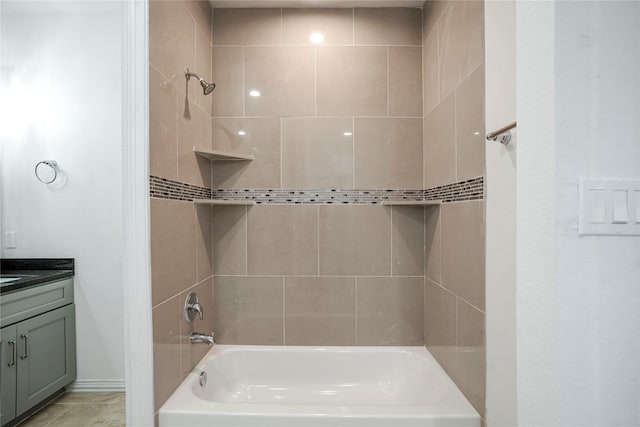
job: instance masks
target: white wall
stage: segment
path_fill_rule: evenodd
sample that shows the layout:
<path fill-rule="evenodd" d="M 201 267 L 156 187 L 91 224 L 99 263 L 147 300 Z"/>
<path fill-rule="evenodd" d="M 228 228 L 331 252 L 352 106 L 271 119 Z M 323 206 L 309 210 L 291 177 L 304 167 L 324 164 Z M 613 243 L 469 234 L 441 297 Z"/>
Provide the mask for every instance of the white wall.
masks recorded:
<path fill-rule="evenodd" d="M 640 426 L 640 274 L 640 237 L 615 237 L 609 236 L 581 237 L 577 235 L 578 177 L 607 178 L 640 178 L 640 2 L 557 2 L 555 7 L 556 23 L 556 158 L 557 348 L 560 415 L 558 425 L 589 426 Z"/>
<path fill-rule="evenodd" d="M 578 200 L 578 177 L 640 179 L 640 2 L 559 2 L 518 2 L 516 11 L 517 55 L 518 166 L 517 221 L 517 402 L 519 426 L 640 426 L 640 331 L 640 237 L 577 236 Z"/>
<path fill-rule="evenodd" d="M 77 325 L 78 386 L 124 387 L 124 343 L 122 269 L 121 158 L 121 5 L 117 2 L 46 2 L 2 2 L 0 87 L 2 152 L 2 231 L 16 231 L 17 249 L 2 249 L 2 257 L 73 257 L 76 261 L 75 294 Z M 55 159 L 66 176 L 66 184 L 46 186 L 36 180 L 33 169 L 37 161 Z"/>
<path fill-rule="evenodd" d="M 486 149 L 486 346 L 487 357 L 486 406 L 485 420 L 490 427 L 512 427 L 517 425 L 516 390 L 516 280 L 515 268 L 516 262 L 516 142 L 514 129 L 514 138 L 508 147 L 496 142 L 487 142 Z M 485 114 L 487 131 L 492 131 L 516 120 L 515 43 L 515 3 L 511 1 L 487 0 L 484 7 L 485 25 L 485 67 L 486 93 Z"/>

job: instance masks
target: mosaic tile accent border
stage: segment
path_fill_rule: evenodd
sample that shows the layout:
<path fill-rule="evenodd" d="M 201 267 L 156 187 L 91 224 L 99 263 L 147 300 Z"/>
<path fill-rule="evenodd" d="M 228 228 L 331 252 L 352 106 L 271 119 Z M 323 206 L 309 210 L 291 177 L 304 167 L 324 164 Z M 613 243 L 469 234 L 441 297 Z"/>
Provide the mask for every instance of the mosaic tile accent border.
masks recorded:
<path fill-rule="evenodd" d="M 174 200 L 191 201 L 195 199 L 207 199 L 211 198 L 211 189 L 197 186 L 168 179 L 151 175 L 149 181 L 150 197 Z"/>
<path fill-rule="evenodd" d="M 424 190 L 424 200 L 440 200 L 444 203 L 460 201 L 484 199 L 484 177 L 480 176 L 472 179 L 442 186 L 432 188 Z"/>
<path fill-rule="evenodd" d="M 422 190 L 384 190 L 352 189 L 345 190 L 339 189 L 220 189 L 212 191 L 212 199 L 241 200 L 252 200 L 259 204 L 277 203 L 298 204 L 378 204 L 383 201 L 422 200 Z"/>
<path fill-rule="evenodd" d="M 237 200 L 252 200 L 259 204 L 378 204 L 384 201 L 404 201 L 441 200 L 445 203 L 460 201 L 484 199 L 484 177 L 479 177 L 469 180 L 424 190 L 418 189 L 401 190 L 359 189 L 219 189 L 213 190 L 155 176 L 150 176 L 150 196 L 156 198 L 190 201 L 197 199 Z"/>

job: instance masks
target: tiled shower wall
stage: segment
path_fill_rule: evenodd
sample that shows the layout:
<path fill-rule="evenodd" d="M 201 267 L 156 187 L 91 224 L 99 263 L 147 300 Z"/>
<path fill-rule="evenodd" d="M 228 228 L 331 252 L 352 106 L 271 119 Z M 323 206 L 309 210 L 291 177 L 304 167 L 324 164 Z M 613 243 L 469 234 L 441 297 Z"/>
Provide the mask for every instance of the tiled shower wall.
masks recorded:
<path fill-rule="evenodd" d="M 149 36 L 150 169 L 151 175 L 204 187 L 210 188 L 211 163 L 197 159 L 193 152 L 193 146 L 211 147 L 211 96 L 205 97 L 197 81 L 193 78 L 187 86 L 184 74 L 185 66 L 209 80 L 211 73 L 211 10 L 207 2 L 187 1 L 150 1 L 149 6 L 150 32 Z M 210 208 L 197 207 L 190 201 L 152 198 L 150 202 L 151 212 L 151 260 L 152 284 L 155 402 L 156 411 L 207 351 L 208 347 L 188 344 L 188 336 L 191 331 L 207 332 L 213 330 L 211 256 L 212 256 Z M 187 324 L 181 312 L 187 293 L 196 290 L 206 310 L 204 321 L 196 320 L 193 325 Z"/>
<path fill-rule="evenodd" d="M 213 14 L 206 2 L 151 2 L 150 7 L 150 103 L 151 175 L 180 183 L 229 191 L 339 189 L 396 190 L 431 188 L 484 176 L 482 44 L 482 2 L 427 2 L 424 15 L 419 9 L 216 9 Z M 379 205 L 266 203 L 247 207 L 195 208 L 190 201 L 161 196 L 151 199 L 153 305 L 157 408 L 161 405 L 207 348 L 187 344 L 189 328 L 180 315 L 187 290 L 196 289 L 207 309 L 206 323 L 193 326 L 200 331 L 216 330 L 218 342 L 254 344 L 426 344 L 480 413 L 484 413 L 484 208 L 482 200 L 447 203 L 440 208 L 388 207 Z M 255 155 L 255 161 L 222 163 L 199 160 L 192 152 L 194 146 Z M 185 65 L 218 84 L 212 96 L 205 98 L 194 79 L 187 87 L 182 73 Z M 322 46 L 309 43 L 309 33 L 316 31 L 326 35 Z"/>
<path fill-rule="evenodd" d="M 423 21 L 424 125 L 424 186 L 429 188 L 484 175 L 484 72 L 483 27 L 483 3 L 479 1 L 426 1 L 424 9 Z M 480 414 L 484 416 L 485 378 L 485 322 L 484 245 L 485 237 L 484 200 L 444 203 L 440 209 L 425 208 L 425 344 Z"/>
<path fill-rule="evenodd" d="M 254 155 L 253 162 L 213 163 L 213 188 L 278 190 L 337 189 L 422 189 L 422 140 L 421 9 L 386 9 L 215 9 L 213 15 L 213 78 L 218 86 L 213 101 L 213 148 Z M 421 345 L 423 341 L 424 226 L 422 209 L 343 204 L 296 204 L 292 203 L 213 208 L 213 228 L 215 328 L 220 343 L 311 345 Z M 326 37 L 323 43 L 315 46 L 308 37 L 318 31 Z"/>

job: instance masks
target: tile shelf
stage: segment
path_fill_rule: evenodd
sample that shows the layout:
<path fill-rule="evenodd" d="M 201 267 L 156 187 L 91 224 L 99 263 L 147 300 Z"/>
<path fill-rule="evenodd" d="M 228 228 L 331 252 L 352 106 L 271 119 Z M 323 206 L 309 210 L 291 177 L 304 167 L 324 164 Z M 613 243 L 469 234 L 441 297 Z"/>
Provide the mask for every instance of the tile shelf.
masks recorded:
<path fill-rule="evenodd" d="M 254 155 L 246 155 L 234 153 L 226 152 L 218 150 L 209 150 L 201 149 L 194 147 L 193 150 L 196 155 L 206 158 L 213 161 L 249 161 L 254 160 Z"/>
<path fill-rule="evenodd" d="M 390 206 L 438 206 L 442 204 L 442 202 L 438 200 L 422 200 L 418 201 L 382 201 L 381 205 Z"/>
<path fill-rule="evenodd" d="M 193 204 L 200 205 L 211 205 L 209 206 L 218 205 L 254 205 L 257 203 L 252 200 L 232 200 L 210 199 L 196 199 Z"/>

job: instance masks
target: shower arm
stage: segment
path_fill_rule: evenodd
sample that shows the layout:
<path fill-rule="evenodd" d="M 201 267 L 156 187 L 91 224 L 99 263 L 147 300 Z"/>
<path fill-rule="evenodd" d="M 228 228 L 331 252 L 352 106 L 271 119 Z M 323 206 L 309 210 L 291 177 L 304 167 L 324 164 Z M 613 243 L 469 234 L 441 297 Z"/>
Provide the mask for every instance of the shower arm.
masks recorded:
<path fill-rule="evenodd" d="M 185 69 L 185 76 L 187 80 L 187 81 L 192 77 L 194 77 L 201 81 L 203 80 L 199 75 L 188 70 L 190 69 L 186 68 Z"/>

